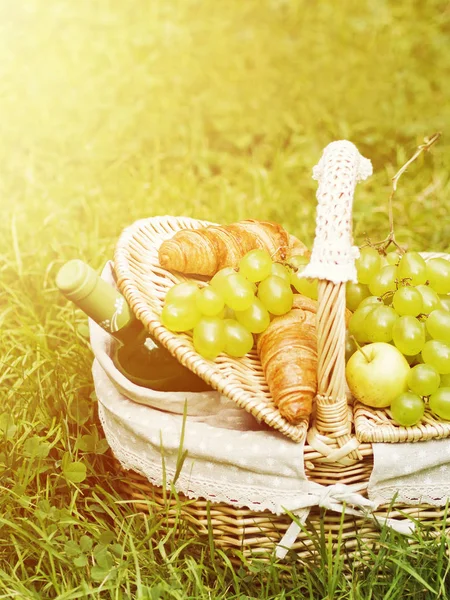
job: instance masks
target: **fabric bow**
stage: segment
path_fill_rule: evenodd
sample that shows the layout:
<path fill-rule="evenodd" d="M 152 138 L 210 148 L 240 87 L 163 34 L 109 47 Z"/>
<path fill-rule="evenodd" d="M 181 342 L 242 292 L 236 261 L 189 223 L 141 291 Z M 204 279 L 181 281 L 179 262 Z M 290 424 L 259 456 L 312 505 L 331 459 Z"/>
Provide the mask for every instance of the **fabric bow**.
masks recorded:
<path fill-rule="evenodd" d="M 374 502 L 353 491 L 345 484 L 338 483 L 327 487 L 318 486 L 317 492 L 313 492 L 300 496 L 297 501 L 291 501 L 281 507 L 285 511 L 297 516 L 299 521 L 293 521 L 276 548 L 276 557 L 281 559 L 285 557 L 289 549 L 293 546 L 301 529 L 307 518 L 312 507 L 317 506 L 337 512 L 355 515 L 365 517 L 375 522 L 380 526 L 385 525 L 404 535 L 411 535 L 415 529 L 415 524 L 411 519 L 399 520 L 377 516 L 373 512 L 377 506 Z"/>

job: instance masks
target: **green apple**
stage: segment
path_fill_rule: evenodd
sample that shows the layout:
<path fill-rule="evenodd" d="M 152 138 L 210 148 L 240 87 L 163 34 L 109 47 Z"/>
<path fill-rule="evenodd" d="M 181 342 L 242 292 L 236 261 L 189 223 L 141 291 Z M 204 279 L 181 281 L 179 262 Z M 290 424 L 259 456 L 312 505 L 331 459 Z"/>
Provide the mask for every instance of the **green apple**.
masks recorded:
<path fill-rule="evenodd" d="M 355 352 L 348 361 L 346 367 L 346 376 L 349 389 L 355 398 L 366 405 L 377 408 L 388 407 L 395 398 L 408 389 L 407 379 L 410 367 L 404 355 L 393 345 L 381 342 L 366 345 Z"/>

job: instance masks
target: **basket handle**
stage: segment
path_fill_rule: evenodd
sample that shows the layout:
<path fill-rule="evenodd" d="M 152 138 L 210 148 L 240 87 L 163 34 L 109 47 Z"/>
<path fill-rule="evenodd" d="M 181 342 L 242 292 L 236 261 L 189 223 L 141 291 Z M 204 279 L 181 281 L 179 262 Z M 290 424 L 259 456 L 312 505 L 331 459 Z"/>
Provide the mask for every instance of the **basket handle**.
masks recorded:
<path fill-rule="evenodd" d="M 318 164 L 313 171 L 313 177 L 318 181 L 316 231 L 310 262 L 303 272 L 303 276 L 319 278 L 319 291 L 317 317 L 318 361 L 318 389 L 314 420 L 308 439 L 314 446 L 314 437 L 317 433 L 333 439 L 340 447 L 347 445 L 349 449 L 349 460 L 357 460 L 356 448 L 351 439 L 352 417 L 347 405 L 345 370 L 346 300 L 346 282 L 351 281 L 357 282 L 355 260 L 359 254 L 358 248 L 353 246 L 352 225 L 352 207 L 354 191 L 357 183 L 372 174 L 372 163 L 362 156 L 354 145 L 347 141 L 335 141 L 326 147 Z"/>

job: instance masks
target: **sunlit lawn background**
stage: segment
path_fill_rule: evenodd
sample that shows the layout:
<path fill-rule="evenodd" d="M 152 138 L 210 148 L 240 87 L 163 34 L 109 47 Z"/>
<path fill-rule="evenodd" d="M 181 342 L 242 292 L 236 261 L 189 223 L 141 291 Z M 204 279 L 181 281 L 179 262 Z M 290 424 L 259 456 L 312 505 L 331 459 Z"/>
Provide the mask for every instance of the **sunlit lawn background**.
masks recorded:
<path fill-rule="evenodd" d="M 0 433 L 0 598 L 269 598 L 298 597 L 335 598 L 430 597 L 430 588 L 444 595 L 445 570 L 436 570 L 437 546 L 408 557 L 392 548 L 389 580 L 354 576 L 352 584 L 326 570 L 315 576 L 299 568 L 294 577 L 280 584 L 278 568 L 237 575 L 221 557 L 209 558 L 209 547 L 191 536 L 183 549 L 169 537 L 161 544 L 157 520 L 144 524 L 131 507 L 120 506 L 112 485 L 114 477 L 96 417 L 90 370 L 92 356 L 82 332 L 85 319 L 61 298 L 53 285 L 57 268 L 69 259 L 80 257 L 98 269 L 110 258 L 120 230 L 137 219 L 159 214 L 185 215 L 224 223 L 250 217 L 278 221 L 310 245 L 313 241 L 316 185 L 310 174 L 327 143 L 348 138 L 373 162 L 374 175 L 357 189 L 354 208 L 356 242 L 385 237 L 388 228 L 387 205 L 392 176 L 427 135 L 442 130 L 442 137 L 432 151 L 413 164 L 401 180 L 394 209 L 397 238 L 413 249 L 447 251 L 450 245 L 449 192 L 450 4 L 444 0 L 340 0 L 79 0 L 0 0 Z"/>

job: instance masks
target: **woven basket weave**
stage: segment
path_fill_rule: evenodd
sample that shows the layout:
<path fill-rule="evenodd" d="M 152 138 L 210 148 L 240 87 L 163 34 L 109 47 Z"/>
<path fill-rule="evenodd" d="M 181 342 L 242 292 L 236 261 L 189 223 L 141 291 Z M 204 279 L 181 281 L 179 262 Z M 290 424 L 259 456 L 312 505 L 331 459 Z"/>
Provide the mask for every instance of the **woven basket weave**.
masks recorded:
<path fill-rule="evenodd" d="M 162 241 L 169 238 L 179 229 L 204 227 L 207 222 L 179 217 L 155 217 L 139 221 L 124 231 L 117 243 L 114 262 L 118 285 L 135 313 L 151 334 L 182 363 L 207 381 L 213 387 L 261 420 L 295 441 L 306 439 L 304 451 L 305 468 L 308 478 L 322 485 L 349 484 L 353 491 L 365 495 L 373 464 L 372 441 L 415 441 L 448 437 L 450 433 L 450 424 L 439 423 L 428 413 L 423 425 L 412 428 L 402 428 L 394 425 L 388 411 L 374 411 L 357 403 L 355 407 L 346 395 L 345 371 L 345 282 L 319 281 L 319 295 L 317 319 L 318 350 L 318 391 L 311 422 L 304 421 L 297 426 L 290 425 L 279 413 L 272 401 L 258 357 L 254 351 L 242 359 L 233 359 L 222 355 L 214 362 L 206 361 L 195 352 L 190 335 L 172 333 L 164 328 L 159 319 L 166 291 L 173 285 L 186 279 L 183 275 L 170 273 L 158 265 L 157 250 Z M 211 505 L 202 499 L 188 500 L 182 509 L 184 517 L 199 534 L 206 533 L 211 526 L 216 546 L 239 549 L 246 555 L 268 554 L 282 537 L 293 520 L 287 515 L 277 516 L 268 511 L 258 513 L 222 504 Z M 350 555 L 357 550 L 357 538 L 375 542 L 380 534 L 376 525 L 357 517 L 336 515 L 312 509 L 308 523 L 310 527 L 334 533 L 342 527 L 341 538 Z M 174 517 L 178 509 L 169 505 L 165 491 L 152 485 L 142 475 L 125 473 L 121 485 L 124 495 L 135 501 L 143 510 L 149 505 L 138 502 L 148 497 L 165 506 Z M 442 531 L 444 511 L 436 507 L 423 505 L 413 506 L 380 506 L 374 515 L 394 517 L 401 513 L 418 519 L 437 531 Z M 314 552 L 308 532 L 301 531 L 293 547 L 299 560 L 309 560 Z"/>
<path fill-rule="evenodd" d="M 122 476 L 118 487 L 123 497 L 128 499 L 134 509 L 144 513 L 153 511 L 164 514 L 164 526 L 171 527 L 180 524 L 180 518 L 192 532 L 206 540 L 212 534 L 215 547 L 230 551 L 231 558 L 237 555 L 232 551 L 240 551 L 236 562 L 240 562 L 242 556 L 247 559 L 255 558 L 268 559 L 292 523 L 291 517 L 287 515 L 275 515 L 269 511 L 255 512 L 249 509 L 238 508 L 222 503 L 214 503 L 201 499 L 192 500 L 179 493 L 173 495 L 159 487 L 152 485 L 140 474 L 122 470 L 117 460 L 116 471 Z M 323 532 L 327 540 L 331 539 L 333 545 L 345 556 L 346 566 L 350 567 L 354 560 L 362 558 L 380 542 L 380 529 L 376 524 L 363 518 L 338 514 L 315 507 L 311 511 L 304 528 L 299 533 L 291 549 L 291 556 L 301 564 L 311 564 L 317 559 L 320 552 L 317 543 L 318 532 Z M 440 535 L 450 536 L 450 518 L 445 508 L 425 505 L 413 506 L 398 503 L 382 506 L 373 514 L 377 517 L 403 518 L 408 517 L 421 523 L 421 527 L 432 537 Z M 309 472 L 309 476 L 320 483 L 354 483 L 358 480 L 361 493 L 365 492 L 372 465 L 371 457 L 366 457 L 365 466 L 352 475 L 348 472 L 344 474 L 338 465 L 335 469 L 329 468 L 327 476 L 316 479 L 313 472 Z M 409 537 L 408 542 L 412 546 L 419 542 Z"/>

